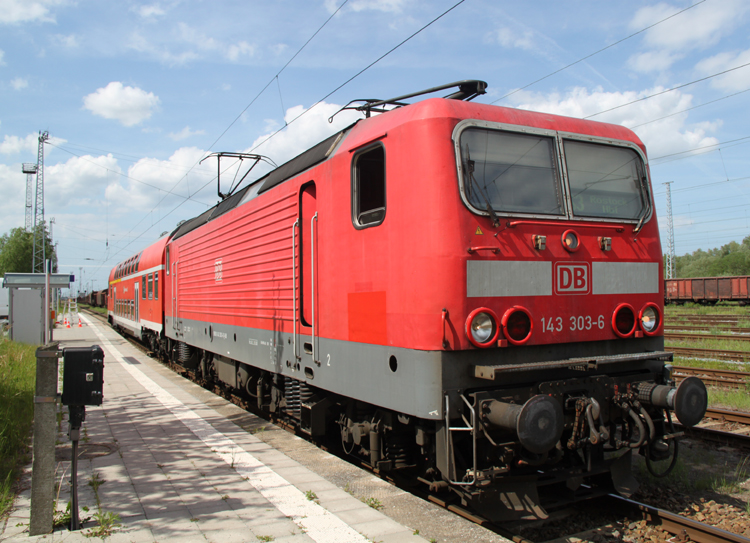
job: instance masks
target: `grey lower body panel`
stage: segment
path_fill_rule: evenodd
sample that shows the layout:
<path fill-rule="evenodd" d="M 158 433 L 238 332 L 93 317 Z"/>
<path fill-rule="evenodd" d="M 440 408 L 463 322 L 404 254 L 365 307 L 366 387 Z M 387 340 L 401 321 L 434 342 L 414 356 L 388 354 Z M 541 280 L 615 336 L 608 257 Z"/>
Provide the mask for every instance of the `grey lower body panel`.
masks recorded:
<path fill-rule="evenodd" d="M 311 335 L 297 335 L 297 354 L 300 358 L 295 360 L 293 335 L 275 331 L 193 321 L 182 320 L 178 331 L 173 326 L 172 319 L 165 320 L 166 335 L 171 338 L 258 368 L 297 379 L 319 388 L 419 418 L 438 420 L 442 417 L 443 389 L 441 364 L 444 354 L 440 351 L 423 351 L 320 338 L 316 338 L 315 353 L 318 365 L 305 345 L 311 346 Z"/>

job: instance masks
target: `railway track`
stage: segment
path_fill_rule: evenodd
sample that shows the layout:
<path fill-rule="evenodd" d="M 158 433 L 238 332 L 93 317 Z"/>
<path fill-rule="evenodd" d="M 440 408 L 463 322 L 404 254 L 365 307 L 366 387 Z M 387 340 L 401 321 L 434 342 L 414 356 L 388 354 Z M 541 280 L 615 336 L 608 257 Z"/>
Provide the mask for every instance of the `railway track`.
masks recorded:
<path fill-rule="evenodd" d="M 691 325 L 672 324 L 664 326 L 664 330 L 672 332 L 684 330 L 697 331 L 707 331 L 710 329 L 716 329 L 721 332 L 744 334 L 750 334 L 750 328 L 744 327 L 719 327 L 715 326 L 715 323 L 709 323 L 704 325 L 697 325 L 689 324 Z"/>
<path fill-rule="evenodd" d="M 702 322 L 713 320 L 724 322 L 736 322 L 740 320 L 750 320 L 750 314 L 746 315 L 736 314 L 715 314 L 697 315 L 693 313 L 675 313 L 667 315 L 670 320 L 675 319 Z"/>
<path fill-rule="evenodd" d="M 659 526 L 666 531 L 677 536 L 676 541 L 690 541 L 698 543 L 724 543 L 728 542 L 739 543 L 749 543 L 750 539 L 677 514 L 615 495 L 609 495 L 608 499 L 620 510 L 638 514 L 651 524 Z"/>
<path fill-rule="evenodd" d="M 732 389 L 739 389 L 746 388 L 750 382 L 750 374 L 740 371 L 699 368 L 680 366 L 673 366 L 674 378 L 679 381 L 689 376 L 698 376 L 706 385 Z"/>
<path fill-rule="evenodd" d="M 685 347 L 665 347 L 666 350 L 672 352 L 677 356 L 688 358 L 703 358 L 726 361 L 741 362 L 750 362 L 750 352 L 746 351 L 734 351 Z"/>
<path fill-rule="evenodd" d="M 693 334 L 687 333 L 665 332 L 664 336 L 665 340 L 673 339 L 674 340 L 721 340 L 744 341 L 750 341 L 750 335 L 735 335 Z"/>

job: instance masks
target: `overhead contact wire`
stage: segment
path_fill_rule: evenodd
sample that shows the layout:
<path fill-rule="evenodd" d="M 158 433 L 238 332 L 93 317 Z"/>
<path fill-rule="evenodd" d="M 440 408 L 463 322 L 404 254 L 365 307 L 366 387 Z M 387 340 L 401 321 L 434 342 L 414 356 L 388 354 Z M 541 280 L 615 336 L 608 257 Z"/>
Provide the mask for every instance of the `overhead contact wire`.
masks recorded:
<path fill-rule="evenodd" d="M 707 0 L 700 0 L 700 1 L 659 21 L 648 26 L 634 33 L 590 54 L 540 78 L 520 88 L 516 89 L 491 103 L 494 104 L 514 94 L 532 86 L 542 81 L 590 58 L 629 39 L 646 31 L 705 2 Z"/>

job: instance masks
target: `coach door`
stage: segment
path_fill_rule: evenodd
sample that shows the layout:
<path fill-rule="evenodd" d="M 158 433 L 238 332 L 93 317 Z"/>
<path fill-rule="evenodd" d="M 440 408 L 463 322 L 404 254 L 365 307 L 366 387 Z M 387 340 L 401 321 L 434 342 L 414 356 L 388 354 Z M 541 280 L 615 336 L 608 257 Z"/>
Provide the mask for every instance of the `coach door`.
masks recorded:
<path fill-rule="evenodd" d="M 316 186 L 314 182 L 310 182 L 302 187 L 300 195 L 300 218 L 298 227 L 299 237 L 299 261 L 300 278 L 299 283 L 300 289 L 299 298 L 300 302 L 299 315 L 299 323 L 307 330 L 299 330 L 304 335 L 310 334 L 311 340 L 302 342 L 302 348 L 298 355 L 312 355 L 313 361 L 317 359 L 315 334 L 318 332 L 316 318 L 319 313 L 317 309 L 315 292 L 316 278 L 316 261 L 317 225 L 318 216 L 317 211 Z"/>
<path fill-rule="evenodd" d="M 139 320 L 139 300 L 140 298 L 139 293 L 139 289 L 140 281 L 136 280 L 134 283 L 134 319 L 137 323 Z"/>

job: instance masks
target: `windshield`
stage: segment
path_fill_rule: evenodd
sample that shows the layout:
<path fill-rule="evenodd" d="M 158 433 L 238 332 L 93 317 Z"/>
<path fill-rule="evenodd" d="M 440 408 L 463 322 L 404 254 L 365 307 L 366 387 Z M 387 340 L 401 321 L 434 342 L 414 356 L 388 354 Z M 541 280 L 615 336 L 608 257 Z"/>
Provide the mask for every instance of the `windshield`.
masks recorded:
<path fill-rule="evenodd" d="M 576 216 L 624 219 L 636 219 L 641 216 L 646 206 L 643 190 L 644 169 L 640 156 L 632 149 L 564 139 L 564 147 L 573 212 Z"/>
<path fill-rule="evenodd" d="M 464 172 L 464 189 L 469 202 L 478 209 L 485 210 L 489 207 L 498 212 L 516 212 L 538 214 L 563 215 L 563 208 L 555 155 L 555 141 L 552 137 L 522 134 L 475 128 L 463 130 L 460 139 L 461 158 Z"/>

